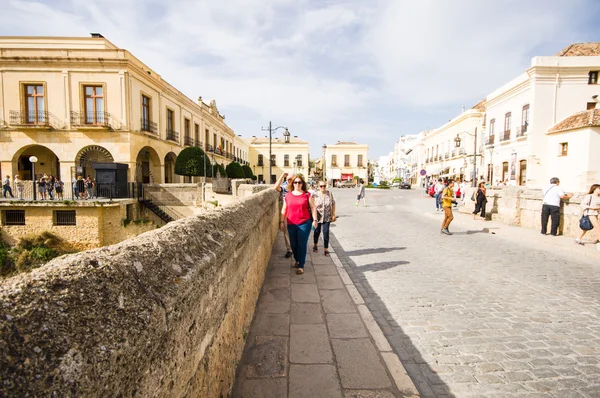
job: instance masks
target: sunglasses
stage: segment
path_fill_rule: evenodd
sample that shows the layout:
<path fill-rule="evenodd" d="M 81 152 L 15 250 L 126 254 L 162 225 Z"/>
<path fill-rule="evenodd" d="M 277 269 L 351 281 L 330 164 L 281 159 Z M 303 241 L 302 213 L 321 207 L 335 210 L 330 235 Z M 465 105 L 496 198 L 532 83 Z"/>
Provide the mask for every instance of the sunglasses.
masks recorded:
<path fill-rule="evenodd" d="M 327 187 L 324 185 L 319 185 L 320 189 L 321 188 Z"/>
<path fill-rule="evenodd" d="M 302 181 L 295 181 L 292 183 L 297 184 L 302 184 Z"/>

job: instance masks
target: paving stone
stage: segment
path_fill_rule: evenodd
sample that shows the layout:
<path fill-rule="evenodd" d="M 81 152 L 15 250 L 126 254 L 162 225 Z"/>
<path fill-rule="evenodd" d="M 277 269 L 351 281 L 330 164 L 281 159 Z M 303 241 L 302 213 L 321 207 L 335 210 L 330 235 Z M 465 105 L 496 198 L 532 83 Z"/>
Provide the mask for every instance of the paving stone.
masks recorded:
<path fill-rule="evenodd" d="M 272 289 L 262 293 L 260 297 L 258 302 L 256 311 L 260 313 L 288 313 L 290 306 L 290 289 L 286 288 L 282 288 L 280 289 Z"/>
<path fill-rule="evenodd" d="M 293 284 L 291 287 L 292 302 L 315 303 L 320 303 L 320 298 L 318 290 L 317 285 L 313 284 Z"/>
<path fill-rule="evenodd" d="M 287 314 L 280 314 L 258 313 L 255 316 L 251 326 L 250 334 L 256 336 L 261 335 L 266 336 L 270 335 L 279 336 L 289 336 L 289 330 L 290 316 Z"/>
<path fill-rule="evenodd" d="M 355 339 L 347 340 L 331 339 L 337 361 L 342 387 L 352 389 L 379 388 L 384 388 L 391 387 L 391 382 L 377 352 L 372 342 L 368 339 Z"/>
<path fill-rule="evenodd" d="M 331 338 L 365 338 L 369 336 L 364 326 L 360 317 L 358 314 L 327 314 L 326 318 L 329 332 Z"/>
<path fill-rule="evenodd" d="M 316 284 L 316 281 L 314 269 L 311 267 L 305 267 L 303 275 L 297 275 L 297 269 L 292 267 L 289 272 L 291 284 Z"/>
<path fill-rule="evenodd" d="M 528 387 L 536 391 L 541 392 L 550 392 L 554 390 L 557 390 L 557 386 L 556 382 L 550 381 L 534 381 L 536 382 L 531 382 L 526 384 Z"/>
<path fill-rule="evenodd" d="M 342 393 L 339 381 L 337 375 L 336 367 L 333 365 L 291 365 L 289 372 L 289 398 L 312 398 L 316 397 L 331 398 L 342 398 Z"/>
<path fill-rule="evenodd" d="M 287 378 L 276 378 L 266 379 L 262 379 L 244 379 L 239 381 L 232 395 L 235 398 L 283 398 L 287 397 Z"/>
<path fill-rule="evenodd" d="M 493 384 L 496 383 L 503 383 L 504 381 L 499 377 L 495 375 L 489 374 L 476 374 L 475 377 L 479 383 Z"/>
<path fill-rule="evenodd" d="M 326 313 L 355 313 L 356 309 L 349 296 L 345 290 L 321 290 L 320 293 L 322 301 L 323 308 Z"/>
<path fill-rule="evenodd" d="M 344 285 L 340 277 L 336 275 L 331 276 L 317 275 L 316 278 L 319 289 L 327 289 L 331 290 L 336 289 L 344 289 Z"/>
<path fill-rule="evenodd" d="M 314 268 L 316 277 L 317 276 L 338 276 L 338 272 L 336 266 L 332 264 L 327 264 L 329 265 L 316 265 Z"/>
<path fill-rule="evenodd" d="M 290 362 L 300 364 L 333 363 L 333 357 L 331 349 L 326 327 L 324 324 L 320 325 L 310 325 L 292 324 L 290 327 Z"/>
<path fill-rule="evenodd" d="M 501 374 L 506 380 L 510 382 L 517 381 L 519 382 L 532 380 L 532 378 L 528 373 L 522 372 L 506 372 Z"/>
<path fill-rule="evenodd" d="M 291 304 L 290 317 L 290 322 L 294 324 L 320 324 L 325 323 L 324 316 L 322 312 L 320 303 L 295 303 L 295 302 Z"/>
<path fill-rule="evenodd" d="M 247 353 L 246 358 L 247 370 L 246 374 L 248 378 L 259 377 L 277 377 L 286 376 L 287 351 L 288 345 L 288 338 L 276 336 L 257 336 L 253 341 L 249 342 L 246 348 Z"/>
<path fill-rule="evenodd" d="M 275 289 L 288 288 L 290 287 L 290 277 L 288 276 L 286 270 L 286 275 L 282 275 L 266 276 L 263 286 L 263 290 L 269 290 L 275 288 Z"/>
<path fill-rule="evenodd" d="M 391 392 L 386 390 L 349 390 L 347 389 L 343 391 L 346 398 L 393 398 L 397 397 Z"/>
<path fill-rule="evenodd" d="M 498 364 L 494 363 L 482 363 L 477 366 L 477 370 L 483 373 L 499 372 L 504 371 L 504 368 Z"/>

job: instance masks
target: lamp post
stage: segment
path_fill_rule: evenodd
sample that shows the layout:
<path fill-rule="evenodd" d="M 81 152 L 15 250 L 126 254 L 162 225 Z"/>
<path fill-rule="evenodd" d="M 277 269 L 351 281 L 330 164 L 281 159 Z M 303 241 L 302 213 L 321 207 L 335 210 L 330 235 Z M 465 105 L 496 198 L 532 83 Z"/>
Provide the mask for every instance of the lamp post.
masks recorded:
<path fill-rule="evenodd" d="M 33 192 L 33 199 L 35 202 L 36 198 L 36 179 L 35 168 L 35 164 L 38 160 L 39 159 L 35 156 L 31 156 L 29 159 L 32 165 L 32 172 Z"/>
<path fill-rule="evenodd" d="M 279 129 L 285 129 L 284 135 L 286 138 L 286 142 L 289 142 L 289 138 L 290 134 L 288 128 L 284 126 L 279 126 L 274 128 L 272 127 L 272 123 L 270 120 L 268 128 L 261 128 L 262 131 L 269 131 L 269 181 L 270 185 L 272 183 L 271 179 L 273 162 L 272 161 L 272 136 L 273 132 L 275 132 Z"/>
<path fill-rule="evenodd" d="M 326 175 L 326 153 L 327 145 L 325 144 L 323 144 L 322 149 L 323 149 L 322 166 L 322 180 L 326 182 L 327 182 Z"/>
<path fill-rule="evenodd" d="M 494 185 L 493 184 L 493 166 L 494 168 L 493 161 L 493 157 L 494 145 L 491 145 L 489 149 L 490 151 L 490 178 L 489 176 L 490 182 L 490 186 Z"/>
<path fill-rule="evenodd" d="M 474 143 L 473 164 L 473 171 L 472 186 L 475 187 L 477 186 L 476 170 L 477 164 L 476 166 L 477 150 L 477 127 L 475 127 L 474 135 L 465 131 L 464 133 L 474 137 Z M 455 144 L 455 145 L 458 149 L 461 145 L 461 140 L 460 135 L 458 132 L 457 135 L 454 140 Z"/>

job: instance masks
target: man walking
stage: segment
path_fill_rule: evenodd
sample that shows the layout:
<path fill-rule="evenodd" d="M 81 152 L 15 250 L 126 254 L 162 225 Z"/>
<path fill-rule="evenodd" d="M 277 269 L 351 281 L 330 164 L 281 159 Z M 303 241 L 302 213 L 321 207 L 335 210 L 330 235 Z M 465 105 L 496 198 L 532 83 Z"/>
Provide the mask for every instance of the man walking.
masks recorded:
<path fill-rule="evenodd" d="M 435 185 L 435 195 L 436 207 L 436 211 L 442 210 L 442 201 L 441 199 L 442 193 L 445 187 L 443 183 L 441 177 Z"/>
<path fill-rule="evenodd" d="M 8 174 L 5 179 L 2 181 L 3 193 L 3 197 L 6 198 L 6 194 L 7 192 L 9 193 L 11 198 L 14 198 L 10 184 L 10 177 Z"/>
<path fill-rule="evenodd" d="M 541 234 L 546 235 L 547 233 L 547 229 L 548 219 L 551 218 L 551 229 L 550 234 L 553 236 L 557 236 L 560 219 L 560 201 L 571 198 L 574 194 L 570 193 L 565 193 L 559 186 L 561 181 L 556 177 L 550 178 L 550 185 L 543 190 L 543 203 L 541 217 Z"/>
<path fill-rule="evenodd" d="M 281 193 L 280 198 L 282 202 L 284 201 L 286 196 L 291 188 L 292 177 L 287 175 L 289 173 L 283 173 L 280 177 L 276 183 L 274 187 L 275 190 Z M 287 251 L 285 255 L 286 258 L 290 258 L 293 254 L 290 243 L 290 240 L 287 228 L 285 225 L 283 229 L 284 239 Z M 285 223 L 285 218 L 280 221 Z"/>
<path fill-rule="evenodd" d="M 447 186 L 443 190 L 441 194 L 442 206 L 444 213 L 444 219 L 442 225 L 441 233 L 448 235 L 452 235 L 448 228 L 453 219 L 452 204 L 455 202 L 453 190 L 454 183 L 453 180 L 449 180 Z"/>

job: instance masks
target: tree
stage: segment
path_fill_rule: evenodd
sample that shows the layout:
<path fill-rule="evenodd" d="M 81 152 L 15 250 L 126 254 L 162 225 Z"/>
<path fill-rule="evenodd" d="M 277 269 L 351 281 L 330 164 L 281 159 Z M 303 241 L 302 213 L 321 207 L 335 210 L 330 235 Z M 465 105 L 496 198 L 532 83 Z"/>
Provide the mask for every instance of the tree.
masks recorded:
<path fill-rule="evenodd" d="M 186 176 L 210 176 L 211 166 L 210 161 L 203 150 L 199 147 L 187 147 L 180 152 L 176 159 L 175 166 L 175 174 Z"/>
<path fill-rule="evenodd" d="M 215 177 L 217 176 L 217 172 L 220 173 L 221 177 L 229 177 L 223 164 L 215 164 L 213 167 L 213 176 Z"/>
<path fill-rule="evenodd" d="M 250 178 L 255 179 L 253 178 L 254 176 L 251 167 L 247 165 L 243 165 L 242 168 L 243 169 L 245 178 Z"/>
<path fill-rule="evenodd" d="M 243 169 L 239 162 L 232 162 L 231 163 L 227 165 L 226 170 L 227 176 L 230 178 L 234 178 L 241 179 L 245 178 L 245 174 Z"/>

